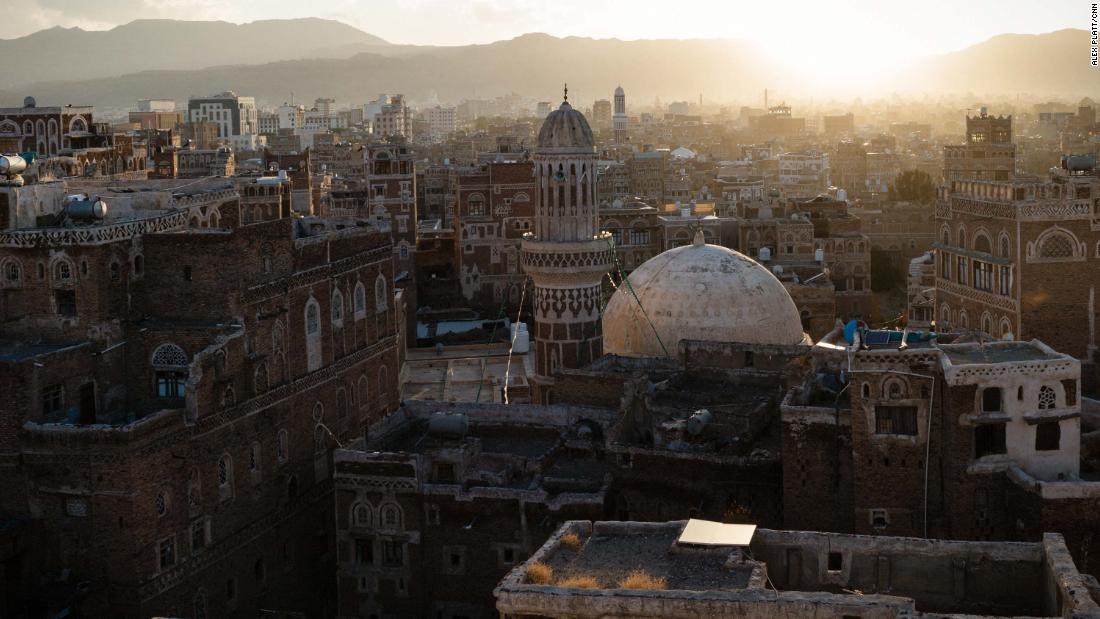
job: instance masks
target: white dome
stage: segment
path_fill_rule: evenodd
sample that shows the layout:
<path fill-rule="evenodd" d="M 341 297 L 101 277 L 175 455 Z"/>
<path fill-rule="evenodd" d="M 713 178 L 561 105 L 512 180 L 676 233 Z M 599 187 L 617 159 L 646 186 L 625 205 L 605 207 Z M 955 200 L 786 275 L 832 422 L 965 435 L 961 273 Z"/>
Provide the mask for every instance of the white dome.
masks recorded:
<path fill-rule="evenodd" d="M 767 269 L 740 253 L 720 246 L 704 244 L 699 233 L 694 244 L 668 250 L 645 262 L 628 276 L 644 311 L 624 284 L 614 293 L 603 314 L 603 341 L 605 354 L 628 356 L 666 356 L 662 343 L 671 357 L 678 355 L 678 342 L 684 339 L 755 344 L 792 345 L 802 343 L 804 336 L 798 310 L 786 289 Z"/>

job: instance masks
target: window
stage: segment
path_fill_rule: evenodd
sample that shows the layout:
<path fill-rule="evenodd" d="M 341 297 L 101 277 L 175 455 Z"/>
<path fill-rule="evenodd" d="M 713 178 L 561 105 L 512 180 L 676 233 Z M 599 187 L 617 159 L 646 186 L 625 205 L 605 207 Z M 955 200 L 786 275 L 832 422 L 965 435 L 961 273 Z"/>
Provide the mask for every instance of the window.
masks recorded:
<path fill-rule="evenodd" d="M 340 326 L 342 325 L 344 313 L 344 301 L 342 293 L 339 289 L 335 289 L 332 296 L 332 306 L 331 310 L 332 320 L 335 325 Z"/>
<path fill-rule="evenodd" d="M 402 542 L 387 539 L 382 541 L 382 560 L 383 566 L 390 567 L 399 567 L 403 565 L 403 554 L 404 546 Z"/>
<path fill-rule="evenodd" d="M 387 530 L 398 530 L 402 529 L 402 517 L 400 507 L 393 503 L 389 503 L 381 506 L 379 510 L 381 524 L 381 528 Z"/>
<path fill-rule="evenodd" d="M 57 312 L 60 316 L 73 317 L 77 316 L 76 299 L 76 292 L 73 290 L 55 290 L 54 293 Z"/>
<path fill-rule="evenodd" d="M 369 406 L 369 393 L 368 378 L 364 375 L 359 378 L 357 383 L 356 396 L 360 410 Z"/>
<path fill-rule="evenodd" d="M 254 478 L 260 474 L 261 470 L 261 455 L 262 453 L 260 444 L 257 442 L 253 442 L 250 448 L 249 457 L 249 469 Z"/>
<path fill-rule="evenodd" d="M 841 552 L 829 552 L 827 562 L 828 562 L 827 569 L 831 572 L 840 572 L 843 568 L 843 556 Z"/>
<path fill-rule="evenodd" d="M 1055 451 L 1060 449 L 1060 423 L 1057 421 L 1050 421 L 1037 424 L 1035 436 L 1035 451 Z"/>
<path fill-rule="evenodd" d="M 164 570 L 173 567 L 176 562 L 175 537 L 168 537 L 158 541 L 158 566 L 160 570 Z"/>
<path fill-rule="evenodd" d="M 54 265 L 53 272 L 54 280 L 59 283 L 63 283 L 71 281 L 73 276 L 73 269 L 71 263 L 66 260 L 60 260 Z"/>
<path fill-rule="evenodd" d="M 1006 454 L 1005 425 L 1001 423 L 988 424 L 980 425 L 974 428 L 974 444 L 975 458 L 980 458 L 989 455 Z"/>
<path fill-rule="evenodd" d="M 206 519 L 201 518 L 192 522 L 189 529 L 190 536 L 191 552 L 192 556 L 198 554 L 204 550 L 208 544 L 208 528 Z"/>
<path fill-rule="evenodd" d="M 305 313 L 306 352 L 307 362 L 307 370 L 311 372 L 320 368 L 322 364 L 322 355 L 320 325 L 320 307 L 316 300 L 311 298 L 306 304 Z"/>
<path fill-rule="evenodd" d="M 323 424 L 317 423 L 314 429 L 314 435 L 315 453 L 321 453 L 325 451 L 327 444 L 326 430 Z"/>
<path fill-rule="evenodd" d="M 959 256 L 957 259 L 957 265 L 956 274 L 958 283 L 965 285 L 967 282 L 967 258 Z"/>
<path fill-rule="evenodd" d="M 1056 407 L 1056 395 L 1054 389 L 1047 385 L 1043 385 L 1040 389 L 1038 399 L 1038 410 L 1049 410 Z"/>
<path fill-rule="evenodd" d="M 307 335 L 316 335 L 319 331 L 319 310 L 316 303 L 311 303 L 307 305 L 306 314 L 306 331 Z"/>
<path fill-rule="evenodd" d="M 999 388 L 987 388 L 982 391 L 982 412 L 1001 412 L 1002 408 L 1002 390 Z"/>
<path fill-rule="evenodd" d="M 1001 266 L 999 269 L 999 278 L 998 293 L 1002 295 L 1011 295 L 1011 267 L 1007 266 Z"/>
<path fill-rule="evenodd" d="M 1056 259 L 1069 258 L 1075 255 L 1075 244 L 1073 239 L 1066 234 L 1060 233 L 1054 233 L 1049 235 L 1040 242 L 1039 251 L 1039 257 L 1049 259 Z"/>
<path fill-rule="evenodd" d="M 222 500 L 226 500 L 232 497 L 233 476 L 232 461 L 230 454 L 223 454 L 218 461 L 217 472 L 219 488 L 219 494 Z"/>
<path fill-rule="evenodd" d="M 374 548 L 373 541 L 369 539 L 355 539 L 355 549 L 356 563 L 360 565 L 372 565 L 374 562 Z"/>
<path fill-rule="evenodd" d="M 336 395 L 336 406 L 337 410 L 336 414 L 338 420 L 342 420 L 346 418 L 348 409 L 347 395 L 345 389 L 338 389 Z"/>
<path fill-rule="evenodd" d="M 631 229 L 630 234 L 630 243 L 633 245 L 644 245 L 649 244 L 649 229 Z"/>
<path fill-rule="evenodd" d="M 226 598 L 228 604 L 235 604 L 237 597 L 237 584 L 236 579 L 232 577 L 226 580 Z"/>
<path fill-rule="evenodd" d="M 282 428 L 277 434 L 276 447 L 276 452 L 277 462 L 281 464 L 287 462 L 288 452 L 288 431 Z"/>
<path fill-rule="evenodd" d="M 870 518 L 872 526 L 877 529 L 883 529 L 887 527 L 889 523 L 889 516 L 887 510 L 883 509 L 872 509 L 870 513 Z"/>
<path fill-rule="evenodd" d="M 183 277 L 184 281 L 189 281 L 187 282 L 193 281 L 193 271 L 191 265 L 187 265 L 183 267 Z"/>
<path fill-rule="evenodd" d="M 64 392 L 62 384 L 48 386 L 42 390 L 42 410 L 44 417 L 50 418 L 61 413 L 64 405 Z"/>
<path fill-rule="evenodd" d="M 268 373 L 265 363 L 261 362 L 257 366 L 254 372 L 253 382 L 254 392 L 256 394 L 260 394 L 266 392 L 268 388 Z"/>
<path fill-rule="evenodd" d="M 357 321 L 365 317 L 366 307 L 365 286 L 359 281 L 354 288 L 353 296 L 354 316 Z"/>
<path fill-rule="evenodd" d="M 110 265 L 110 278 L 112 282 L 116 282 L 120 281 L 120 265 L 116 262 L 112 262 Z"/>
<path fill-rule="evenodd" d="M 456 575 L 460 575 L 465 573 L 465 565 L 466 551 L 464 547 L 460 546 L 452 546 L 443 548 L 443 572 L 447 574 Z"/>
<path fill-rule="evenodd" d="M 905 384 L 900 380 L 895 378 L 887 381 L 884 390 L 884 394 L 887 399 L 894 400 L 904 399 L 907 396 Z"/>
<path fill-rule="evenodd" d="M 13 260 L 6 263 L 5 265 L 3 274 L 5 279 L 8 283 L 18 283 L 21 279 L 21 269 L 19 263 Z"/>
<path fill-rule="evenodd" d="M 917 436 L 918 432 L 917 427 L 917 409 L 913 406 L 889 406 L 879 405 L 875 407 L 876 427 L 876 434 Z"/>
<path fill-rule="evenodd" d="M 257 581 L 263 584 L 266 580 L 266 567 L 262 558 L 257 558 L 254 564 L 254 575 Z"/>
<path fill-rule="evenodd" d="M 352 510 L 352 518 L 353 526 L 361 528 L 371 528 L 373 525 L 373 513 L 369 505 L 365 503 L 360 502 L 355 504 Z"/>
<path fill-rule="evenodd" d="M 193 512 L 201 508 L 202 497 L 201 496 L 201 478 L 199 469 L 196 467 L 191 470 L 188 482 L 188 503 L 189 509 Z"/>
<path fill-rule="evenodd" d="M 376 312 L 380 313 L 385 312 L 388 306 L 386 278 L 381 274 L 379 274 L 375 282 L 375 296 Z"/>
<path fill-rule="evenodd" d="M 162 517 L 167 514 L 169 506 L 169 497 L 166 490 L 161 490 L 157 495 L 155 499 L 155 506 L 158 517 Z"/>

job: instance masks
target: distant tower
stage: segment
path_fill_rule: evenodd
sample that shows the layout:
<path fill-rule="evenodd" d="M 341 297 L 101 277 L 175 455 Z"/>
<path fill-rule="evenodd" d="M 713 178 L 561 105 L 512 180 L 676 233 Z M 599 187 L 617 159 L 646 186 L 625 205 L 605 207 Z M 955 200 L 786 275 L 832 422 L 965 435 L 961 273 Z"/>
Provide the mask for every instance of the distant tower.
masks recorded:
<path fill-rule="evenodd" d="M 585 117 L 568 104 L 566 91 L 565 101 L 546 118 L 539 133 L 533 156 L 536 172 L 537 194 L 534 232 L 526 235 L 522 243 L 522 266 L 533 282 L 533 304 L 535 351 L 535 376 L 533 382 L 533 400 L 538 403 L 551 403 L 555 372 L 559 369 L 581 368 L 602 355 L 602 338 L 600 303 L 602 279 L 611 268 L 612 252 L 608 233 L 599 231 L 596 201 L 596 150 L 592 132 Z M 621 103 L 621 90 L 616 96 L 616 106 Z"/>
<path fill-rule="evenodd" d="M 625 94 L 623 89 L 620 85 L 614 92 L 614 107 L 613 122 L 614 138 L 617 143 L 625 143 L 628 138 L 628 118 L 626 112 Z"/>

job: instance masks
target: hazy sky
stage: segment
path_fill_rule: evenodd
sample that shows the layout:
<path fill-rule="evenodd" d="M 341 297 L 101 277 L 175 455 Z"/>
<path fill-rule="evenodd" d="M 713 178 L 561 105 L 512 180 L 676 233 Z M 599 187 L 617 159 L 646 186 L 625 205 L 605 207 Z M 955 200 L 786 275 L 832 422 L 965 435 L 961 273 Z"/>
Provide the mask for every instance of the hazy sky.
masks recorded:
<path fill-rule="evenodd" d="M 1068 27 L 1088 28 L 1089 1 L 1081 0 L 868 0 L 834 1 L 821 0 L 747 1 L 725 0 L 579 0 L 324 0 L 320 2 L 286 0 L 22 0 L 5 13 L 0 38 L 13 38 L 56 25 L 103 29 L 140 18 L 176 18 L 244 22 L 258 19 L 314 16 L 341 20 L 396 43 L 449 45 L 490 42 L 530 32 L 597 37 L 638 38 L 738 38 L 758 40 L 775 49 L 776 55 L 796 63 L 808 58 L 823 63 L 841 57 L 860 56 L 869 63 L 883 63 L 897 58 L 955 50 L 1004 32 L 1041 33 Z"/>

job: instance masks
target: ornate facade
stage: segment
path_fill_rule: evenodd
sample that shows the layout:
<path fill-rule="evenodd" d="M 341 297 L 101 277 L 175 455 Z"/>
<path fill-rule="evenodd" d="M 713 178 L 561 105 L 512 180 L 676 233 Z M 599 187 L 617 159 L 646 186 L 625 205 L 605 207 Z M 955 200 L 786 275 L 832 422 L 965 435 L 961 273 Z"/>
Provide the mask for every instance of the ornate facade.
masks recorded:
<path fill-rule="evenodd" d="M 583 114 L 573 109 L 567 100 L 546 118 L 540 132 L 534 157 L 537 194 L 534 233 L 525 235 L 522 245 L 522 265 L 534 283 L 535 354 L 534 398 L 536 402 L 550 402 L 553 376 L 558 369 L 583 367 L 603 354 L 600 318 L 603 276 L 611 269 L 613 251 L 609 233 L 599 231 L 596 197 L 596 156 L 592 132 Z"/>

